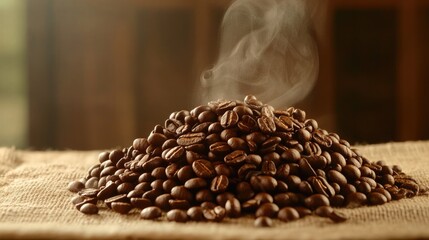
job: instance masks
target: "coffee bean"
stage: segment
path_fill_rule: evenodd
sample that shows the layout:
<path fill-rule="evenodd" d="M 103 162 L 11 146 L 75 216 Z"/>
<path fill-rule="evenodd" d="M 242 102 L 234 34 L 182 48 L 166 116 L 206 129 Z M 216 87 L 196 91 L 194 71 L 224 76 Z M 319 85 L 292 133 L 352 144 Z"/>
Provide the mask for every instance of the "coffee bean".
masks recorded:
<path fill-rule="evenodd" d="M 196 176 L 192 168 L 192 166 L 187 165 L 185 166 L 184 166 L 177 171 L 177 178 L 178 178 L 180 182 L 184 183 L 188 180 Z"/>
<path fill-rule="evenodd" d="M 220 206 L 217 206 L 213 208 L 204 208 L 203 211 L 203 215 L 206 220 L 211 221 L 217 222 L 222 221 L 225 216 L 226 216 L 226 209 Z"/>
<path fill-rule="evenodd" d="M 327 195 L 319 194 L 315 194 L 305 198 L 305 204 L 308 208 L 313 209 L 315 209 L 321 206 L 329 206 L 330 204 L 329 199 L 325 196 Z"/>
<path fill-rule="evenodd" d="M 233 194 L 229 192 L 224 192 L 222 193 L 217 195 L 216 198 L 216 203 L 221 206 L 225 206 L 227 200 L 234 198 L 235 198 L 234 194 Z"/>
<path fill-rule="evenodd" d="M 361 174 L 359 168 L 356 167 L 356 166 L 348 164 L 342 168 L 342 172 L 346 178 L 352 180 L 352 181 L 357 179 L 361 177 Z"/>
<path fill-rule="evenodd" d="M 186 213 L 190 220 L 195 221 L 204 221 L 203 208 L 199 206 L 194 206 L 190 208 L 189 208 Z"/>
<path fill-rule="evenodd" d="M 256 176 L 251 177 L 250 182 L 250 183 L 252 187 L 255 191 L 267 192 L 271 192 L 274 191 L 277 186 L 277 180 L 274 178 L 270 176 L 260 175 Z"/>
<path fill-rule="evenodd" d="M 288 222 L 296 220 L 300 218 L 300 216 L 298 212 L 295 208 L 289 207 L 285 207 L 281 209 L 280 209 L 277 216 L 278 219 L 284 222 Z"/>
<path fill-rule="evenodd" d="M 239 119 L 239 117 L 237 113 L 231 110 L 227 110 L 222 116 L 220 120 L 220 122 L 221 126 L 225 128 L 229 128 L 236 125 L 238 123 Z"/>
<path fill-rule="evenodd" d="M 90 203 L 86 203 L 82 205 L 79 210 L 83 213 L 86 214 L 90 215 L 94 214 L 98 214 L 98 207 L 94 204 Z"/>
<path fill-rule="evenodd" d="M 140 214 L 140 217 L 144 219 L 155 219 L 161 217 L 162 213 L 161 209 L 158 207 L 154 206 L 150 206 L 143 209 Z"/>
<path fill-rule="evenodd" d="M 72 197 L 71 202 L 75 205 L 80 203 L 86 200 L 86 198 L 82 196 L 77 195 L 77 196 Z"/>
<path fill-rule="evenodd" d="M 203 141 L 204 140 L 206 136 L 204 133 L 200 132 L 195 132 L 197 133 L 189 133 L 182 135 L 178 137 L 177 142 L 180 146 L 186 146 L 199 143 Z"/>
<path fill-rule="evenodd" d="M 203 178 L 198 177 L 196 178 L 192 178 L 186 181 L 184 185 L 185 188 L 191 189 L 195 189 L 202 188 L 207 186 L 207 181 Z"/>
<path fill-rule="evenodd" d="M 170 208 L 169 200 L 173 197 L 169 194 L 167 193 L 165 194 L 164 194 L 157 196 L 154 202 L 155 206 L 156 206 L 163 210 L 169 210 Z"/>
<path fill-rule="evenodd" d="M 236 165 L 241 163 L 245 161 L 247 157 L 247 155 L 244 151 L 240 150 L 236 150 L 232 152 L 224 157 L 224 161 L 229 165 Z"/>
<path fill-rule="evenodd" d="M 200 203 L 203 202 L 212 202 L 214 199 L 213 193 L 208 189 L 203 189 L 196 192 L 195 196 L 195 200 Z"/>
<path fill-rule="evenodd" d="M 73 181 L 68 184 L 67 189 L 72 192 L 76 193 L 80 191 L 84 188 L 85 188 L 85 184 L 79 181 Z"/>
<path fill-rule="evenodd" d="M 192 202 L 194 197 L 192 193 L 186 188 L 183 186 L 176 186 L 171 189 L 171 196 L 176 199 L 185 200 L 189 202 Z"/>
<path fill-rule="evenodd" d="M 349 208 L 353 208 L 362 206 L 366 204 L 367 202 L 367 198 L 365 194 L 358 192 L 353 192 L 355 193 L 351 193 L 346 196 L 346 206 Z"/>
<path fill-rule="evenodd" d="M 253 197 L 255 194 L 255 193 L 252 188 L 252 187 L 248 182 L 244 181 L 240 182 L 236 185 L 236 196 L 240 201 L 244 201 L 249 199 Z"/>
<path fill-rule="evenodd" d="M 368 196 L 368 200 L 371 205 L 379 205 L 383 204 L 387 202 L 387 199 L 385 195 L 381 193 L 377 192 L 371 192 Z"/>
<path fill-rule="evenodd" d="M 131 204 L 124 202 L 112 202 L 111 205 L 112 210 L 121 214 L 126 214 L 133 208 Z"/>
<path fill-rule="evenodd" d="M 180 209 L 185 210 L 189 209 L 191 205 L 190 204 L 188 201 L 184 200 L 175 199 L 172 199 L 168 200 L 168 201 L 170 209 Z"/>
<path fill-rule="evenodd" d="M 329 217 L 331 213 L 332 215 L 333 209 L 333 208 L 329 206 L 321 206 L 317 208 L 316 208 L 314 212 L 317 216 L 324 217 Z"/>
<path fill-rule="evenodd" d="M 108 182 L 105 188 L 104 188 L 98 192 L 97 197 L 98 199 L 103 200 L 113 196 L 117 193 L 117 186 L 116 184 L 112 182 Z"/>
<path fill-rule="evenodd" d="M 152 202 L 148 199 L 138 197 L 140 198 L 130 198 L 130 202 L 132 206 L 136 208 L 143 209 L 148 207 L 152 205 Z"/>
<path fill-rule="evenodd" d="M 261 169 L 262 174 L 273 176 L 276 174 L 277 170 L 275 163 L 271 160 L 267 160 L 262 162 Z"/>
<path fill-rule="evenodd" d="M 331 212 L 328 217 L 333 221 L 337 223 L 346 221 L 348 219 L 347 215 L 346 215 L 343 213 L 339 212 L 335 210 Z"/>
<path fill-rule="evenodd" d="M 240 217 L 241 213 L 241 206 L 240 201 L 236 198 L 231 198 L 227 200 L 225 204 L 225 208 L 226 212 L 229 217 L 234 218 Z"/>
<path fill-rule="evenodd" d="M 229 183 L 229 178 L 224 175 L 219 175 L 214 178 L 213 179 L 210 186 L 210 190 L 214 193 L 220 193 L 225 191 L 228 187 Z"/>
<path fill-rule="evenodd" d="M 279 210 L 279 207 L 274 203 L 265 203 L 261 205 L 260 205 L 258 209 L 256 210 L 255 215 L 257 217 L 264 216 L 268 217 L 273 218 L 277 217 L 277 214 Z"/>
<path fill-rule="evenodd" d="M 202 159 L 198 160 L 197 160 L 192 163 L 192 168 L 194 172 L 198 177 L 205 178 L 209 178 L 213 177 L 216 173 L 216 172 L 213 166 L 209 161 Z"/>
<path fill-rule="evenodd" d="M 341 186 L 345 186 L 343 185 L 347 184 L 347 180 L 345 176 L 341 173 L 339 171 L 333 170 L 329 170 L 327 175 L 328 179 L 332 182 L 337 183 Z"/>
<path fill-rule="evenodd" d="M 268 133 L 272 133 L 276 131 L 276 126 L 274 121 L 273 118 L 268 117 L 264 116 L 263 116 L 257 119 L 257 121 L 258 125 L 262 132 Z"/>
<path fill-rule="evenodd" d="M 312 214 L 312 211 L 309 209 L 305 207 L 295 207 L 295 210 L 299 213 L 299 217 L 302 218 L 304 217 Z"/>

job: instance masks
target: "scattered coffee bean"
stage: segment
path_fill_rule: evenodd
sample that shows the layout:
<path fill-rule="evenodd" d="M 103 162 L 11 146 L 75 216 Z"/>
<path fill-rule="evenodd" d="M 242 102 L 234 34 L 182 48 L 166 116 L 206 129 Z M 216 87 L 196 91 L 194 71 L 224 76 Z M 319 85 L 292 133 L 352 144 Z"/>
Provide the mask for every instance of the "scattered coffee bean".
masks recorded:
<path fill-rule="evenodd" d="M 153 206 L 149 206 L 151 207 L 147 207 L 142 210 L 140 216 L 144 219 L 155 219 L 161 216 L 162 215 L 162 211 L 159 207 Z"/>
<path fill-rule="evenodd" d="M 93 214 L 98 214 L 98 208 L 95 204 L 91 203 L 86 203 L 82 205 L 79 210 L 83 213 L 86 214 L 90 215 Z"/>
<path fill-rule="evenodd" d="M 288 222 L 296 220 L 300 218 L 300 214 L 299 213 L 295 208 L 289 207 L 285 207 L 281 209 L 280 209 L 278 213 L 278 219 L 285 222 Z"/>

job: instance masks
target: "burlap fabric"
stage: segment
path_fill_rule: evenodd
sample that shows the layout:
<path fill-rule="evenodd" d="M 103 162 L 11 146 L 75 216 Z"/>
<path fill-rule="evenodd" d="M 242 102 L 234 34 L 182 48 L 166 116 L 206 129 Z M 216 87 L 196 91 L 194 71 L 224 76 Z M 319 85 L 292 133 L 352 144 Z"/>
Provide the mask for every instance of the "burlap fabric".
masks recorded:
<path fill-rule="evenodd" d="M 0 148 L 0 239 L 25 238 L 54 239 L 136 239 L 140 238 L 147 239 L 159 238 L 164 239 L 412 239 L 429 239 L 429 196 L 423 196 L 391 202 L 385 205 L 342 210 L 351 217 L 344 223 L 336 224 L 327 219 L 312 216 L 289 223 L 276 222 L 273 228 L 255 228 L 251 218 L 229 220 L 219 223 L 188 223 L 184 224 L 161 221 L 147 221 L 139 219 L 139 212 L 128 215 L 121 215 L 104 208 L 100 209 L 99 215 L 85 215 L 77 211 L 70 202 L 70 198 L 75 195 L 66 190 L 67 183 L 85 176 L 87 169 L 97 163 L 98 151 L 20 151 L 9 148 Z M 418 142 L 390 143 L 377 145 L 359 146 L 360 152 L 372 160 L 384 160 L 390 164 L 400 164 L 404 171 L 413 176 L 423 184 L 429 185 L 429 140 Z"/>

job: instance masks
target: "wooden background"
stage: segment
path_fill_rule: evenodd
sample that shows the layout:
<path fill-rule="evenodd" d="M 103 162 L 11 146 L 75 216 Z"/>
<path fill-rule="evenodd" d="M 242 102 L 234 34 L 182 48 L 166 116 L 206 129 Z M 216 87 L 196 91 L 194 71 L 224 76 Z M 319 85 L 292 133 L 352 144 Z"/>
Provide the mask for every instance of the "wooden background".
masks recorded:
<path fill-rule="evenodd" d="M 224 13 L 231 1 L 201 0 L 127 0 L 123 1 L 105 0 L 69 0 L 65 1 L 45 0 L 32 1 L 27 0 L 27 46 L 29 97 L 29 146 L 33 148 L 76 149 L 97 149 L 131 145 L 133 138 L 147 135 L 156 124 L 162 124 L 172 111 L 195 107 L 196 84 L 201 72 L 213 65 L 217 56 L 220 24 Z M 311 94 L 298 106 L 307 111 L 307 115 L 318 120 L 321 127 L 336 132 L 353 143 L 368 143 L 424 139 L 429 139 L 429 97 L 426 92 L 429 88 L 429 70 L 427 63 L 429 52 L 429 0 L 348 0 L 326 0 L 323 17 L 316 26 L 320 60 L 320 71 L 317 83 Z"/>

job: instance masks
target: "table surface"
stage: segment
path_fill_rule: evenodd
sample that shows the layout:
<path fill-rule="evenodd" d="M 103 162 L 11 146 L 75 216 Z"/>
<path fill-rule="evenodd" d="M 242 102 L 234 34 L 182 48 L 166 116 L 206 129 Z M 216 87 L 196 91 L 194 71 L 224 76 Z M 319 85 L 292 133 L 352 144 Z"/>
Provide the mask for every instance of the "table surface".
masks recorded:
<path fill-rule="evenodd" d="M 85 215 L 77 211 L 71 203 L 70 198 L 75 196 L 65 188 L 70 181 L 84 177 L 88 168 L 97 163 L 97 156 L 100 151 L 23 151 L 5 147 L 0 149 L 0 239 L 25 238 L 57 239 L 59 238 L 94 239 L 260 239 L 429 239 L 429 199 L 427 195 L 392 202 L 379 206 L 368 206 L 352 209 L 340 209 L 350 217 L 346 222 L 336 224 L 327 219 L 311 216 L 286 224 L 275 219 L 273 228 L 255 228 L 252 218 L 228 219 L 220 223 L 203 223 L 189 222 L 185 224 L 163 221 L 140 220 L 138 210 L 129 215 L 121 215 L 101 207 L 98 215 Z M 412 176 L 425 186 L 429 186 L 429 141 L 419 141 L 357 146 L 359 152 L 372 161 L 383 160 L 390 165 L 396 164 L 401 166 L 406 173 Z"/>

